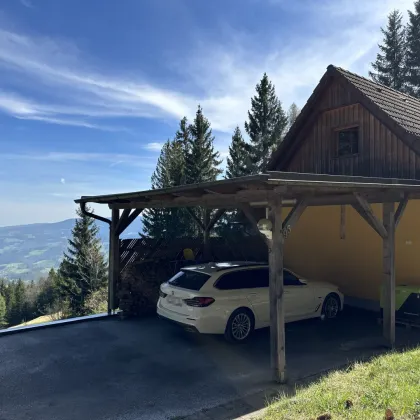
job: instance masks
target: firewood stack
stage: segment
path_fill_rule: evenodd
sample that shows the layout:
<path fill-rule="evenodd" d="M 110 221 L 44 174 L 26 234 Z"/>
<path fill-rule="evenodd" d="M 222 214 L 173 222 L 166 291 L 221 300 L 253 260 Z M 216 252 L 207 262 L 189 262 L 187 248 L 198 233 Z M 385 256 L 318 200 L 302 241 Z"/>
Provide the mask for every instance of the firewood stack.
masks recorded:
<path fill-rule="evenodd" d="M 161 284 L 169 279 L 173 274 L 173 267 L 170 262 L 158 260 L 150 260 L 148 261 L 134 262 L 125 269 L 121 275 L 119 283 L 119 289 L 118 293 L 119 301 L 119 309 L 123 311 L 123 316 L 138 316 L 155 313 L 159 294 L 159 288 Z"/>

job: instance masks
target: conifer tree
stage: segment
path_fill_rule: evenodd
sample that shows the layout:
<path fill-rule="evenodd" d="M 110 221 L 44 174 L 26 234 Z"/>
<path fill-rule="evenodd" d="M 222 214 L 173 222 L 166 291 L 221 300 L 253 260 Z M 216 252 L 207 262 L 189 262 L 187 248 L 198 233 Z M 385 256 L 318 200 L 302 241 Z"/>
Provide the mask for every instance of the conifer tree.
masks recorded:
<path fill-rule="evenodd" d="M 108 278 L 107 265 L 102 250 L 101 242 L 98 236 L 98 228 L 94 220 L 90 217 L 83 214 L 79 208 L 76 213 L 79 217 L 76 221 L 72 233 L 72 237 L 68 241 L 68 249 L 63 258 L 58 271 L 57 286 L 58 291 L 61 298 L 68 300 L 72 315 L 83 315 L 85 312 L 84 303 L 87 297 L 95 291 L 107 285 L 107 276 Z"/>
<path fill-rule="evenodd" d="M 288 122 L 287 127 L 287 131 L 289 131 L 292 126 L 300 113 L 300 108 L 293 102 L 290 106 L 288 110 L 287 116 Z"/>
<path fill-rule="evenodd" d="M 248 120 L 245 124 L 245 130 L 249 136 L 251 148 L 251 157 L 253 164 L 253 169 L 252 173 L 259 173 L 264 172 L 271 157 L 272 153 L 278 146 L 281 141 L 283 133 L 287 125 L 287 117 L 275 92 L 275 88 L 265 72 L 263 77 L 256 87 L 256 95 L 251 100 L 251 109 L 248 113 Z"/>
<path fill-rule="evenodd" d="M 226 178 L 232 178 L 244 176 L 250 174 L 252 170 L 252 163 L 250 157 L 250 145 L 243 140 L 242 134 L 239 128 L 240 127 L 236 127 L 232 137 L 232 141 L 229 150 L 229 155 L 227 159 Z"/>
<path fill-rule="evenodd" d="M 405 63 L 406 49 L 405 30 L 402 23 L 402 14 L 397 10 L 393 10 L 388 16 L 387 28 L 380 28 L 383 35 L 383 41 L 379 46 L 380 52 L 378 53 L 375 61 L 371 63 L 373 70 L 369 72 L 370 77 L 376 82 L 400 91 L 404 91 L 406 84 L 406 67 Z"/>
<path fill-rule="evenodd" d="M 407 93 L 420 98 L 420 0 L 414 2 L 414 12 L 408 11 L 409 20 L 407 26 L 406 43 L 407 47 L 406 58 L 406 71 Z"/>
<path fill-rule="evenodd" d="M 220 155 L 214 148 L 214 135 L 213 137 L 210 123 L 204 115 L 201 106 L 198 106 L 195 118 L 189 129 L 190 137 L 189 135 L 186 151 L 186 184 L 198 183 L 215 180 L 223 171 L 218 167 L 221 164 Z"/>

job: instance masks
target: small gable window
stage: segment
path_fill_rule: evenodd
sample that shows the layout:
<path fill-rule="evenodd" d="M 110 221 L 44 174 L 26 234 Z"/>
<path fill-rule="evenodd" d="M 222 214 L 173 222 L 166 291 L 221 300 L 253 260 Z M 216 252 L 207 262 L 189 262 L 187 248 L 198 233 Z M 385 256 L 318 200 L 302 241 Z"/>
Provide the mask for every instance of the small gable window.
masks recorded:
<path fill-rule="evenodd" d="M 351 155 L 358 154 L 359 150 L 359 127 L 354 127 L 345 129 L 338 131 L 338 157 Z"/>

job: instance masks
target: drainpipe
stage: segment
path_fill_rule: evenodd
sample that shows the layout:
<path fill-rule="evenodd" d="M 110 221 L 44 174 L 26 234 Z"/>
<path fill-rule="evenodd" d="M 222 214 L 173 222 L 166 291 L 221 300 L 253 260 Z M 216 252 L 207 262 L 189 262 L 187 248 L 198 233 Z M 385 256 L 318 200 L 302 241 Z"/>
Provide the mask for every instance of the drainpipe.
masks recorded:
<path fill-rule="evenodd" d="M 94 214 L 95 213 L 88 212 L 86 209 L 86 204 L 87 203 L 83 202 L 81 204 L 80 202 L 80 207 L 82 214 L 91 217 L 95 219 L 106 223 L 110 225 L 111 227 L 111 220 L 108 219 Z"/>

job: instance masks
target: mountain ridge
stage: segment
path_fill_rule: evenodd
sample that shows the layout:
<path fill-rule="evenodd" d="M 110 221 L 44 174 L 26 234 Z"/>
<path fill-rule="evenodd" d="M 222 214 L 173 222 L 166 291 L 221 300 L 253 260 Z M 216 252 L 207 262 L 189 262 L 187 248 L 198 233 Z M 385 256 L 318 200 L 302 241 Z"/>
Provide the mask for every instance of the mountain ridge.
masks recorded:
<path fill-rule="evenodd" d="M 21 278 L 28 281 L 36 279 L 48 273 L 51 268 L 57 268 L 61 260 L 63 253 L 67 248 L 68 240 L 71 236 L 71 231 L 77 218 L 73 218 L 55 222 L 26 224 L 0 227 L 0 277 L 5 277 L 11 279 Z M 127 229 L 121 236 L 122 239 L 129 238 L 136 238 L 143 229 L 141 218 L 137 218 Z M 99 229 L 98 235 L 102 243 L 105 253 L 108 248 L 109 228 L 106 223 L 96 222 Z"/>

